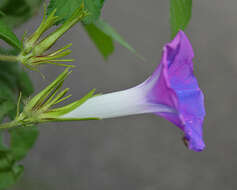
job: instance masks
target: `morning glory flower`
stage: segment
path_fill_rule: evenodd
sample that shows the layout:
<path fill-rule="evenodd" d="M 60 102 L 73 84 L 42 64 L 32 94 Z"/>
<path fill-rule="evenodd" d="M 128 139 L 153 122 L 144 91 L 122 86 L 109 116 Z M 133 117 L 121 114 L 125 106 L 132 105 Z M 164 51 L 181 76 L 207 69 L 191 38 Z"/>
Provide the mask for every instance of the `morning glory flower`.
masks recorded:
<path fill-rule="evenodd" d="M 187 37 L 183 31 L 179 31 L 175 38 L 171 42 L 166 44 L 163 49 L 163 53 L 161 61 L 154 73 L 144 82 L 137 86 L 126 90 L 100 95 L 94 96 L 86 100 L 82 105 L 60 117 L 69 120 L 75 118 L 98 118 L 103 119 L 131 115 L 135 114 L 152 113 L 160 116 L 170 121 L 180 128 L 184 133 L 184 140 L 189 149 L 196 151 L 202 151 L 205 146 L 202 136 L 202 125 L 205 114 L 204 103 L 204 96 L 193 73 L 193 64 L 192 60 L 194 56 L 192 47 Z"/>

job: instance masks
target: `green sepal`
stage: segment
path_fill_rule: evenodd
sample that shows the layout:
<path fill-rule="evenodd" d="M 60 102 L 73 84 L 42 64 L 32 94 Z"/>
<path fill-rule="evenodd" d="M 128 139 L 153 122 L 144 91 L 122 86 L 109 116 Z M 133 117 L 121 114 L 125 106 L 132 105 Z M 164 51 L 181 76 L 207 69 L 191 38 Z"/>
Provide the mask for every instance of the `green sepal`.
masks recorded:
<path fill-rule="evenodd" d="M 82 105 L 86 101 L 91 98 L 99 94 L 94 95 L 95 89 L 91 90 L 90 92 L 80 99 L 72 103 L 62 107 L 58 108 L 54 108 L 55 105 L 71 97 L 71 95 L 65 96 L 70 89 L 67 88 L 59 92 L 62 86 L 65 78 L 72 72 L 65 68 L 65 71 L 58 76 L 54 81 L 39 93 L 27 102 L 21 113 L 17 112 L 15 119 L 13 121 L 1 124 L 0 129 L 6 128 L 10 128 L 18 126 L 30 126 L 34 124 L 39 123 L 58 121 L 65 121 L 88 120 L 97 120 L 100 118 L 66 118 L 60 117 L 72 111 Z M 18 148 L 16 148 L 16 154 L 18 152 Z M 25 144 L 28 146 L 31 144 Z M 19 101 L 18 102 L 18 108 L 19 106 Z M 24 143 L 23 146 L 24 148 Z"/>
<path fill-rule="evenodd" d="M 46 64 L 52 64 L 65 67 L 72 68 L 76 66 L 69 64 L 66 63 L 68 62 L 72 62 L 75 60 L 73 59 L 60 59 L 70 54 L 72 50 L 68 49 L 72 44 L 70 43 L 64 47 L 52 53 L 46 55 L 36 56 L 29 55 L 23 56 L 25 55 L 21 54 L 18 56 L 19 61 L 29 69 L 37 71 L 39 65 Z"/>
<path fill-rule="evenodd" d="M 58 76 L 53 82 L 39 93 L 30 100 L 25 107 L 24 111 L 29 112 L 32 110 L 40 108 L 40 107 L 44 102 L 47 97 L 55 90 L 56 90 L 57 92 L 63 83 L 65 79 L 71 72 L 67 69 L 65 69 L 65 71 Z"/>
<path fill-rule="evenodd" d="M 72 111 L 81 105 L 90 98 L 92 98 L 94 95 L 95 89 L 92 90 L 87 94 L 79 100 L 76 101 L 68 105 L 58 108 L 53 109 L 48 112 L 49 113 L 44 114 L 44 117 L 55 118 L 57 118 Z"/>

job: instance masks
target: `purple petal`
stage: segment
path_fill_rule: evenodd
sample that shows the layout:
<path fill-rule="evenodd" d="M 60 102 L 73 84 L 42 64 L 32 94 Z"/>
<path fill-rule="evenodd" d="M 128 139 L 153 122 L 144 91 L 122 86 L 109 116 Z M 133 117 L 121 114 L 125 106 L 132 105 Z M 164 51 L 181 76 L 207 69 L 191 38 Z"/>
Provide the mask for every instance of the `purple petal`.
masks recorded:
<path fill-rule="evenodd" d="M 202 92 L 199 87 L 196 79 L 193 73 L 193 64 L 192 60 L 194 56 L 193 50 L 191 45 L 189 41 L 184 32 L 180 31 L 175 38 L 169 43 L 164 46 L 163 50 L 163 54 L 161 62 L 157 69 L 153 74 L 146 82 L 149 83 L 154 83 L 151 91 L 148 96 L 149 101 L 154 103 L 164 104 L 176 110 L 176 113 L 156 113 L 170 121 L 176 125 L 184 131 L 184 137 L 187 143 L 189 148 L 196 151 L 200 151 L 204 149 L 205 145 L 202 138 L 202 125 L 205 114 L 204 103 L 204 97 Z"/>

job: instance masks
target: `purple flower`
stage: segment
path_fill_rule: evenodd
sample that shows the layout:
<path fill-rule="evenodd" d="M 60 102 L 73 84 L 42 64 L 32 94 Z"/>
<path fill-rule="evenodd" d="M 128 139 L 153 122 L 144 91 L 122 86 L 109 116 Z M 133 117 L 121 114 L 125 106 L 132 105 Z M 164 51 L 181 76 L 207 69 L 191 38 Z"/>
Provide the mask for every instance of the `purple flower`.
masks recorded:
<path fill-rule="evenodd" d="M 197 81 L 193 74 L 193 64 L 192 60 L 194 56 L 192 47 L 184 32 L 180 31 L 170 43 L 164 45 L 162 58 L 160 64 L 153 74 L 144 82 L 139 85 L 129 89 L 121 91 L 93 97 L 89 99 L 83 104 L 72 111 L 62 116 L 62 118 L 106 118 L 117 117 L 135 114 L 149 113 L 153 113 L 165 118 L 179 127 L 184 133 L 184 138 L 185 142 L 189 148 L 195 151 L 201 151 L 204 149 L 205 145 L 202 138 L 202 125 L 205 114 L 204 103 L 204 96 L 198 85 Z"/>
<path fill-rule="evenodd" d="M 183 130 L 185 135 L 184 138 L 187 143 L 189 148 L 196 151 L 200 151 L 204 149 L 205 145 L 202 138 L 202 125 L 205 114 L 204 103 L 204 97 L 202 92 L 199 87 L 196 79 L 193 74 L 193 64 L 192 60 L 194 56 L 193 50 L 191 45 L 189 41 L 183 31 L 179 31 L 173 41 L 165 45 L 163 49 L 163 54 L 162 58 L 161 63 L 157 69 L 153 74 L 145 83 L 154 83 L 150 94 L 148 94 L 148 98 L 151 101 L 166 105 L 176 110 L 174 113 L 162 112 L 155 113 L 165 118 L 173 123 Z"/>

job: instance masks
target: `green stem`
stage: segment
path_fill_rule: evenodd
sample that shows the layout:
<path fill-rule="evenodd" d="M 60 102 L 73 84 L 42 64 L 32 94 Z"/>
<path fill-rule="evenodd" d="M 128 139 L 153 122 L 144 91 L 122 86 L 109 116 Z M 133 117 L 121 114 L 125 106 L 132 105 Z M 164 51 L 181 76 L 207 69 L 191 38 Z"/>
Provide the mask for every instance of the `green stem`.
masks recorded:
<path fill-rule="evenodd" d="M 17 56 L 7 55 L 0 55 L 0 61 L 5 61 L 12 62 L 16 62 L 18 58 Z"/>
<path fill-rule="evenodd" d="M 8 122 L 1 124 L 0 125 L 0 129 L 4 129 L 11 128 L 17 126 L 17 122 L 14 120 L 15 121 Z"/>

